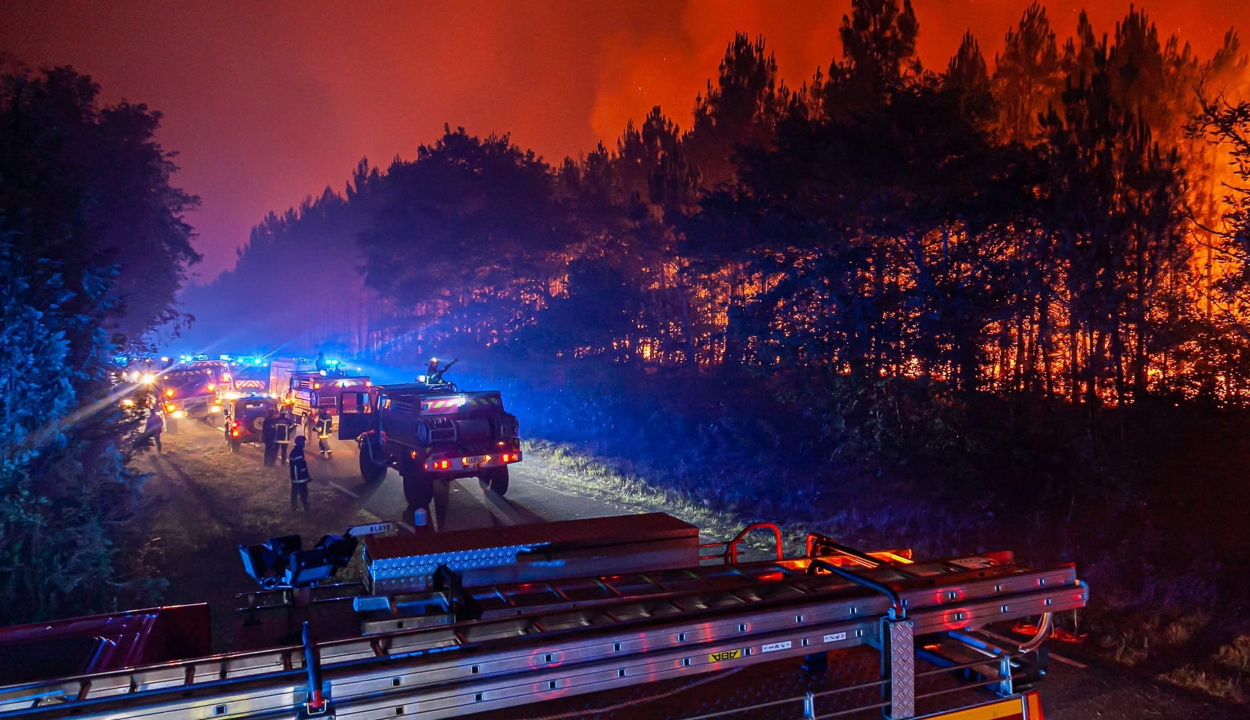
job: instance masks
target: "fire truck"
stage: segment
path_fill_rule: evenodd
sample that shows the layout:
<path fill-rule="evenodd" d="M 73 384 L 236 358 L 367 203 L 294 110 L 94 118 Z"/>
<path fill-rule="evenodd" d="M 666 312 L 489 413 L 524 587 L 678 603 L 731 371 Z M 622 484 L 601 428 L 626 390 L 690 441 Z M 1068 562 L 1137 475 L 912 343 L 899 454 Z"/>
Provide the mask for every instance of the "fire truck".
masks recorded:
<path fill-rule="evenodd" d="M 226 361 L 200 360 L 174 366 L 158 375 L 154 384 L 160 397 L 166 417 L 175 420 L 186 418 L 200 419 L 210 423 L 222 411 L 219 398 L 233 390 L 231 371 Z"/>
<path fill-rule="evenodd" d="M 0 715 L 36 720 L 259 718 L 473 718 L 483 720 L 587 715 L 682 720 L 690 718 L 926 718 L 930 720 L 1042 720 L 1038 683 L 1045 673 L 1045 643 L 1053 615 L 1084 608 L 1089 592 L 1071 564 L 1035 569 L 1021 565 L 1009 551 L 923 560 L 900 548 L 866 552 L 811 533 L 801 554 L 784 555 L 781 529 L 770 523 L 753 524 L 725 543 L 701 543 L 697 527 L 662 513 L 415 535 L 395 535 L 388 524 L 352 528 L 305 549 L 296 535 L 238 548 L 245 570 L 260 586 L 241 596 L 235 631 L 216 635 L 229 644 L 214 648 L 209 607 L 201 605 L 146 609 L 0 630 Z M 777 547 L 761 559 L 747 560 L 741 545 L 753 531 L 772 534 Z M 1014 641 L 989 630 L 991 625 L 1028 620 L 1037 634 Z M 335 573 L 359 556 L 364 568 L 361 582 L 334 582 Z"/>
<path fill-rule="evenodd" d="M 403 480 L 405 498 L 411 508 L 426 508 L 432 499 L 435 481 L 449 482 L 457 478 L 478 477 L 484 489 L 503 496 L 509 487 L 509 466 L 522 460 L 517 418 L 506 412 L 499 391 L 461 391 L 451 382 L 415 383 L 368 387 L 367 391 L 344 394 L 338 429 L 339 438 L 358 442 L 360 473 L 366 483 L 383 479 L 388 467 L 395 467 Z"/>
<path fill-rule="evenodd" d="M 348 375 L 345 371 L 333 370 L 296 371 L 290 375 L 288 388 L 283 397 L 286 404 L 292 407 L 296 417 L 314 416 L 323 410 L 332 416 L 359 411 L 357 399 L 373 385 L 368 375 Z"/>
<path fill-rule="evenodd" d="M 231 369 L 234 391 L 244 395 L 251 394 L 264 395 L 269 393 L 271 371 L 268 364 L 262 356 L 240 356 L 231 363 Z"/>

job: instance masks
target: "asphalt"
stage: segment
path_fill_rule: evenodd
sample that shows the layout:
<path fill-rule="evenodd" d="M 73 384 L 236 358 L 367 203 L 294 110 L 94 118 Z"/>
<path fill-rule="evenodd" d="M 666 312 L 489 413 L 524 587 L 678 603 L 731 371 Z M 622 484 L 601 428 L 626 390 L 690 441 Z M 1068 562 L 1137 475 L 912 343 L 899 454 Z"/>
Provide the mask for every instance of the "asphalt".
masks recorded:
<path fill-rule="evenodd" d="M 1061 646 L 1054 649 L 1061 656 L 1051 662 L 1050 673 L 1040 687 L 1047 720 L 1234 720 L 1250 718 L 1250 709 L 1225 703 L 1117 668 L 1070 660 Z M 474 478 L 438 483 L 432 510 L 434 529 L 439 531 L 618 515 L 627 511 L 608 502 L 564 492 L 545 485 L 540 477 L 522 463 L 510 467 L 510 487 L 504 498 L 482 489 Z M 358 472 L 358 451 L 354 443 L 331 439 L 332 458 L 318 458 L 314 444 L 308 451 L 311 473 L 318 483 L 325 482 L 342 494 L 345 502 L 359 503 L 366 513 L 410 530 L 415 517 L 404 500 L 401 479 L 392 468 L 381 482 L 364 484 Z M 203 423 L 182 421 L 178 431 L 187 439 L 194 438 L 194 445 L 210 452 L 217 441 L 225 451 L 222 432 Z M 240 452 L 261 456 L 260 445 L 244 445 Z"/>
<path fill-rule="evenodd" d="M 434 502 L 431 507 L 434 529 L 439 531 L 599 517 L 623 514 L 622 509 L 606 502 L 565 492 L 544 485 L 536 475 L 527 470 L 523 462 L 510 466 L 510 486 L 504 497 L 483 489 L 475 478 L 436 482 Z M 324 482 L 381 520 L 399 523 L 410 530 L 414 522 L 421 522 L 407 506 L 403 493 L 402 481 L 395 469 L 390 469 L 383 480 L 365 484 L 359 473 L 359 452 L 355 443 L 331 438 L 330 443 L 332 450 L 330 458 L 320 457 L 314 440 L 306 449 L 311 474 L 319 484 Z M 203 423 L 182 421 L 178 431 L 194 436 L 207 447 L 221 436 L 224 449 L 224 436 L 221 428 L 211 428 Z M 261 445 L 251 443 L 242 445 L 240 452 L 261 455 Z"/>

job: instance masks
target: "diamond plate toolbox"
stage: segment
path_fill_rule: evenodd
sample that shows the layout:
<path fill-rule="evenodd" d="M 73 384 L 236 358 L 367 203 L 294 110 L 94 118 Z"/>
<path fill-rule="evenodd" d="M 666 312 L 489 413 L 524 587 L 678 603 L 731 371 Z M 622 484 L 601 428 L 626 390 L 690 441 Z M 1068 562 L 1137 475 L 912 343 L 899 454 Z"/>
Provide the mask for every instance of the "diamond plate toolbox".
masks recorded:
<path fill-rule="evenodd" d="M 440 565 L 460 574 L 465 586 L 525 582 L 538 578 L 547 579 L 645 571 L 698 565 L 699 540 L 697 527 L 663 513 L 622 516 L 387 537 L 367 536 L 364 543 L 365 585 L 372 594 L 388 594 L 430 590 L 433 574 Z"/>

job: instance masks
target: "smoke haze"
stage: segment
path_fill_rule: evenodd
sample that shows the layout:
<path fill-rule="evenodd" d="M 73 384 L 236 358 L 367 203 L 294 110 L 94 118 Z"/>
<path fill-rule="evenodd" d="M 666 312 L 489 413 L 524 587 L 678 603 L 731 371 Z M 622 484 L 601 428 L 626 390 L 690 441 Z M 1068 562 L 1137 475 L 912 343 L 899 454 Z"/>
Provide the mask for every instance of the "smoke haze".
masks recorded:
<path fill-rule="evenodd" d="M 688 127 L 695 96 L 705 88 L 735 31 L 765 35 L 785 82 L 797 88 L 840 53 L 838 29 L 850 1 L 646 0 L 630 3 L 594 3 L 521 0 L 440 4 L 425 2 L 344 3 L 240 0 L 208 3 L 72 0 L 64 2 L 7 2 L 0 6 L 0 51 L 8 59 L 34 66 L 69 64 L 100 82 L 109 103 L 124 98 L 144 102 L 166 114 L 161 138 L 166 148 L 179 151 L 177 184 L 202 197 L 202 209 L 189 219 L 199 232 L 197 245 L 206 258 L 197 271 L 204 282 L 234 265 L 236 249 L 263 214 L 290 206 L 330 185 L 339 189 L 361 156 L 381 166 L 440 136 L 445 122 L 477 134 L 504 133 L 553 162 L 590 150 L 600 141 L 611 146 L 625 124 L 658 105 L 682 127 Z M 914 0 L 921 27 L 919 50 L 926 67 L 942 69 L 966 29 L 972 29 L 990 63 L 1029 0 Z M 1231 26 L 1244 26 L 1250 5 L 1222 0 L 1172 1 L 1144 7 L 1163 35 L 1178 34 L 1206 58 Z M 1086 2 L 1096 31 L 1109 34 L 1128 9 L 1128 2 Z M 1071 35 L 1081 3 L 1065 0 L 1044 3 L 1059 37 Z"/>

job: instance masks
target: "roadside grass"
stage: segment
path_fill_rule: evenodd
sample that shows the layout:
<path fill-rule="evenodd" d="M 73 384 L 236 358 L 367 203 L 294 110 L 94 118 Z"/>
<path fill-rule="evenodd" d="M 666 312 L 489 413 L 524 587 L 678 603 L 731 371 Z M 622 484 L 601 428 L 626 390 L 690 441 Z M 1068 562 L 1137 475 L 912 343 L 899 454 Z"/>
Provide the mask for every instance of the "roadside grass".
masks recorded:
<path fill-rule="evenodd" d="M 916 492 L 905 480 L 842 478 L 836 492 L 801 494 L 787 501 L 774 490 L 757 493 L 758 502 L 719 502 L 691 489 L 698 483 L 678 470 L 652 468 L 643 463 L 582 452 L 571 445 L 533 439 L 526 443 L 526 464 L 548 483 L 566 491 L 607 500 L 637 512 L 665 511 L 700 527 L 706 539 L 727 540 L 752 521 L 777 521 L 790 552 L 801 552 L 807 532 L 820 532 L 851 545 L 871 550 L 908 547 L 927 557 L 1005 549 L 1023 549 L 1024 561 L 1039 564 L 1066 560 L 1064 548 L 1079 547 L 1082 541 L 1122 532 L 1118 527 L 1084 527 L 1074 518 L 1054 550 L 1051 530 L 1037 517 L 1037 525 L 1009 523 L 989 507 L 948 505 Z M 1093 555 L 1097 559 L 1079 570 L 1094 588 L 1090 607 L 1080 613 L 1065 613 L 1055 619 L 1059 628 L 1090 637 L 1084 651 L 1070 646 L 1063 652 L 1116 663 L 1171 683 L 1240 704 L 1247 701 L 1241 678 L 1250 666 L 1250 635 L 1241 635 L 1208 658 L 1200 649 L 1228 631 L 1194 606 L 1208 601 L 1209 587 L 1181 576 L 1169 580 L 1147 568 L 1145 584 L 1134 586 L 1123 557 L 1110 550 Z M 757 481 L 733 475 L 742 471 L 709 465 L 707 476 L 729 485 Z M 758 558 L 773 550 L 771 538 L 757 532 L 746 543 Z M 1138 550 L 1126 541 L 1119 551 Z"/>
<path fill-rule="evenodd" d="M 807 534 L 814 532 L 873 550 L 909 547 L 923 553 L 955 553 L 970 535 L 975 534 L 952 517 L 930 509 L 918 513 L 883 502 L 861 504 L 847 503 L 834 513 L 823 513 L 815 500 L 821 493 L 809 492 L 786 495 L 781 481 L 773 491 L 730 502 L 717 502 L 711 493 L 697 494 L 677 488 L 690 485 L 691 479 L 680 473 L 650 468 L 614 458 L 603 458 L 580 452 L 570 445 L 530 439 L 524 443 L 527 469 L 540 474 L 546 484 L 566 491 L 609 501 L 635 512 L 666 512 L 699 527 L 705 540 L 728 541 L 753 522 L 774 522 L 780 527 L 787 553 L 802 553 Z M 742 548 L 752 548 L 755 557 L 765 557 L 775 549 L 771 534 L 757 531 L 746 538 Z M 759 479 L 734 476 L 734 470 L 721 468 L 716 481 L 732 488 Z M 918 527 L 928 527 L 920 546 L 903 542 Z M 849 479 L 839 490 L 840 494 L 858 494 Z M 888 497 L 887 482 L 879 481 L 880 487 Z"/>
<path fill-rule="evenodd" d="M 1201 692 L 1211 696 L 1239 703 L 1245 703 L 1248 699 L 1240 678 L 1223 676 L 1213 672 L 1199 669 L 1187 664 L 1183 667 L 1158 675 L 1159 679 L 1180 687 Z"/>
<path fill-rule="evenodd" d="M 1210 695 L 1241 703 L 1250 702 L 1250 695 L 1245 686 L 1250 677 L 1250 635 L 1242 634 L 1233 639 L 1230 643 L 1222 645 L 1208 661 L 1200 666 L 1188 664 L 1159 676 L 1163 680 L 1181 687 L 1200 691 Z"/>

